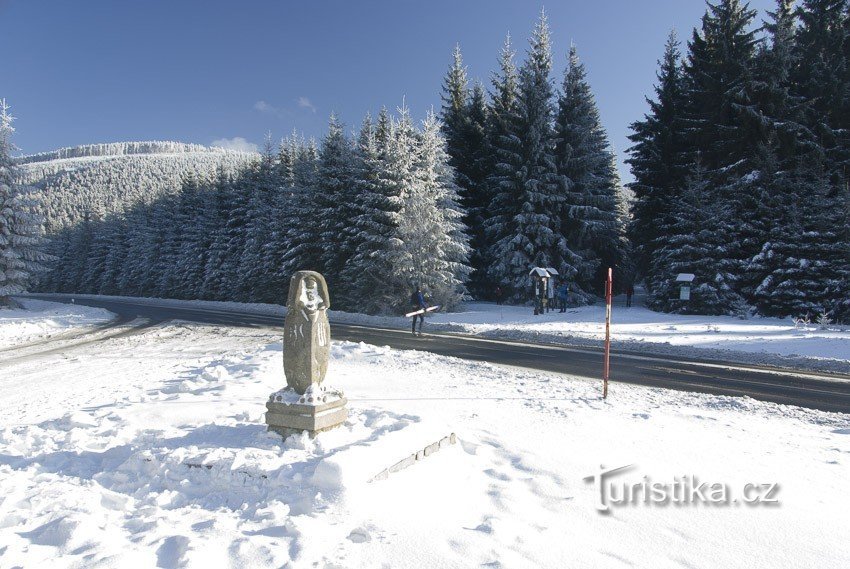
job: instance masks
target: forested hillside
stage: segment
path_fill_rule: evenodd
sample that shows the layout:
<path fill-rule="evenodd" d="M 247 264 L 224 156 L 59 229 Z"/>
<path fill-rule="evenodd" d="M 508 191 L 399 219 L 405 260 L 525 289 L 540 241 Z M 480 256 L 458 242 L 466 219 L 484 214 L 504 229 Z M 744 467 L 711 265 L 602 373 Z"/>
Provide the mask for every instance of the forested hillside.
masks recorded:
<path fill-rule="evenodd" d="M 110 214 L 121 213 L 126 208 L 141 202 L 149 203 L 164 195 L 176 193 L 185 175 L 190 174 L 200 177 L 211 177 L 221 168 L 230 173 L 234 173 L 252 161 L 257 159 L 257 155 L 176 142 L 125 142 L 119 143 L 87 145 L 27 156 L 17 159 L 22 184 L 35 190 L 40 199 L 48 235 L 67 227 L 72 227 L 84 218 L 99 219 Z"/>
<path fill-rule="evenodd" d="M 202 172 L 195 166 L 180 171 L 181 162 L 169 156 L 168 168 L 178 179 L 176 191 L 150 186 L 137 199 L 104 212 L 77 211 L 79 222 L 52 232 L 56 262 L 40 283 L 43 290 L 284 303 L 290 275 L 300 269 L 318 270 L 326 276 L 337 308 L 370 313 L 390 312 L 407 306 L 412 286 L 421 285 L 432 301 L 450 308 L 465 296 L 468 248 L 456 187 L 437 118 L 430 116 L 418 128 L 405 108 L 394 118 L 384 110 L 375 122 L 367 115 L 355 139 L 347 135 L 342 124 L 333 116 L 320 146 L 293 134 L 275 150 L 269 141 L 263 154 L 237 170 L 219 167 Z M 93 173 L 92 196 L 102 205 L 110 204 L 110 183 L 123 183 L 128 174 L 110 169 L 108 160 Z M 157 170 L 150 168 L 131 173 L 144 179 Z"/>

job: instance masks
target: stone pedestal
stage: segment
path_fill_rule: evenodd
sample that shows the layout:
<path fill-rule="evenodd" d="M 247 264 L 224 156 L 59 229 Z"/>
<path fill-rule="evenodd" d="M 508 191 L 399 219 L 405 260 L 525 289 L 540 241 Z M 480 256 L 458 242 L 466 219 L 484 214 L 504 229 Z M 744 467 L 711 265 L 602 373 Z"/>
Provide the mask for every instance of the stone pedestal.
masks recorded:
<path fill-rule="evenodd" d="M 266 422 L 269 430 L 279 433 L 284 437 L 306 431 L 312 436 L 320 432 L 328 430 L 343 423 L 347 419 L 346 398 L 341 397 L 328 402 L 314 405 L 306 404 L 277 402 L 271 400 L 267 402 Z"/>

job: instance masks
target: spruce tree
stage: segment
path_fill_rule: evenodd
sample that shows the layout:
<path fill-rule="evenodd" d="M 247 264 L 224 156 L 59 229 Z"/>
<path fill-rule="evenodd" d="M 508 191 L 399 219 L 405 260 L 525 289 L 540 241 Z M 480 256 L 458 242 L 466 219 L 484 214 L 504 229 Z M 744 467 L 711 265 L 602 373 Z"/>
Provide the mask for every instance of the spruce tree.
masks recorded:
<path fill-rule="evenodd" d="M 319 154 L 314 141 L 305 142 L 302 138 L 293 142 L 295 146 L 295 157 L 293 169 L 293 185 L 289 191 L 288 206 L 284 220 L 288 248 L 282 259 L 281 272 L 286 287 L 292 274 L 300 270 L 322 270 L 321 259 L 326 244 L 321 243 L 320 229 L 315 222 L 316 216 L 316 186 L 318 182 L 318 172 Z"/>
<path fill-rule="evenodd" d="M 469 126 L 468 104 L 469 92 L 466 68 L 463 64 L 460 46 L 456 45 L 452 54 L 452 63 L 444 79 L 442 90 L 442 109 L 441 116 L 443 132 L 447 142 L 448 151 L 451 158 L 451 163 L 457 172 L 458 184 L 465 189 L 469 187 L 469 181 L 464 170 L 471 164 L 470 155 L 470 150 L 467 146 L 467 134 Z"/>
<path fill-rule="evenodd" d="M 569 51 L 569 65 L 564 78 L 563 89 L 558 102 L 558 112 L 555 125 L 555 158 L 561 193 L 561 219 L 562 229 L 572 250 L 565 251 L 566 278 L 577 280 L 582 288 L 602 293 L 602 284 L 609 267 L 615 267 L 620 274 L 624 261 L 623 248 L 624 228 L 618 206 L 619 181 L 614 156 L 602 125 L 594 98 L 586 78 L 586 73 L 574 46 Z"/>
<path fill-rule="evenodd" d="M 510 149 L 503 148 L 498 169 L 505 177 L 498 181 L 497 216 L 494 221 L 496 237 L 493 241 L 492 255 L 494 272 L 511 287 L 513 299 L 524 299 L 529 280 L 529 271 L 533 266 L 553 267 L 559 270 L 568 270 L 565 255 L 567 247 L 558 215 L 563 199 L 558 192 L 554 158 L 554 141 L 552 129 L 552 104 L 553 90 L 549 75 L 552 63 L 548 24 L 544 13 L 533 31 L 527 58 L 519 72 L 516 110 L 508 134 Z"/>
<path fill-rule="evenodd" d="M 711 219 L 712 229 L 726 245 L 724 251 L 716 253 L 714 257 L 719 272 L 726 276 L 725 284 L 737 290 L 744 288 L 742 281 L 750 259 L 761 249 L 762 221 L 758 216 L 758 205 L 763 198 L 757 158 L 767 135 L 767 121 L 757 102 L 754 60 L 758 39 L 750 28 L 755 12 L 736 0 L 721 0 L 717 5 L 709 3 L 700 29 L 694 31 L 684 69 L 685 95 L 686 103 L 683 109 L 685 147 L 690 172 L 698 166 L 704 170 L 712 200 L 720 204 L 727 215 Z"/>
<path fill-rule="evenodd" d="M 42 220 L 33 203 L 17 184 L 16 167 L 11 155 L 15 148 L 10 139 L 14 131 L 12 124 L 14 119 L 10 114 L 5 99 L 0 99 L 0 305 L 7 304 L 10 296 L 26 291 L 34 278 L 44 270 L 44 263 L 50 259 L 43 251 Z"/>
<path fill-rule="evenodd" d="M 389 311 L 399 300 L 391 294 L 386 294 L 386 276 L 392 273 L 390 255 L 400 244 L 395 236 L 401 220 L 402 194 L 404 189 L 389 176 L 389 152 L 390 136 L 388 123 L 385 136 L 378 138 L 380 124 L 374 127 L 368 115 L 360 128 L 355 153 L 355 165 L 357 183 L 356 214 L 352 221 L 353 230 L 348 234 L 354 253 L 343 269 L 342 280 L 345 284 L 344 303 L 353 311 L 375 314 Z M 388 120 L 388 114 L 383 110 L 381 116 Z"/>
<path fill-rule="evenodd" d="M 469 228 L 473 246 L 472 259 L 473 273 L 469 288 L 477 298 L 489 295 L 486 273 L 486 248 L 483 221 L 483 210 L 488 204 L 486 147 L 486 97 L 483 87 L 478 83 L 469 90 L 466 69 L 463 65 L 460 47 L 456 45 L 453 55 L 453 62 L 444 80 L 441 118 L 451 166 L 454 170 L 460 194 L 461 205 L 466 212 L 463 222 Z"/>
<path fill-rule="evenodd" d="M 683 139 L 681 114 L 684 103 L 683 83 L 678 40 L 674 31 L 669 35 L 659 67 L 654 99 L 646 99 L 650 109 L 643 119 L 630 124 L 632 134 L 628 137 L 634 145 L 629 149 L 630 157 L 625 161 L 630 165 L 634 180 L 629 186 L 635 194 L 629 233 L 636 254 L 637 271 L 651 282 L 654 277 L 649 271 L 659 238 L 671 233 L 670 226 L 673 221 L 670 208 L 684 182 L 684 170 L 682 162 Z"/>
<path fill-rule="evenodd" d="M 246 180 L 249 195 L 248 214 L 245 248 L 240 261 L 239 276 L 240 286 L 251 302 L 278 302 L 282 301 L 281 284 L 278 279 L 274 256 L 269 253 L 269 247 L 276 239 L 275 233 L 276 225 L 276 197 L 281 183 L 271 140 L 267 137 L 260 160 L 250 166 Z"/>
<path fill-rule="evenodd" d="M 805 123 L 816 135 L 828 158 L 826 165 L 830 181 L 836 188 L 846 179 L 850 158 L 850 69 L 847 56 L 850 49 L 847 26 L 848 0 L 803 0 L 797 13 L 801 22 L 796 35 L 796 48 L 799 53 L 800 61 L 793 74 L 794 84 L 808 104 Z"/>
<path fill-rule="evenodd" d="M 318 231 L 314 238 L 323 244 L 320 262 L 325 277 L 331 290 L 340 290 L 340 277 L 346 262 L 354 253 L 344 237 L 355 213 L 354 204 L 356 191 L 353 178 L 353 160 L 351 142 L 345 134 L 343 125 L 333 114 L 330 119 L 328 131 L 323 140 L 320 148 L 315 196 L 315 220 Z"/>
<path fill-rule="evenodd" d="M 464 284 L 470 273 L 468 262 L 470 247 L 464 223 L 464 210 L 460 204 L 459 190 L 446 148 L 446 142 L 442 135 L 440 122 L 431 112 L 424 122 L 417 149 L 419 154 L 415 165 L 418 182 L 406 196 L 405 205 L 407 212 L 405 219 L 413 222 L 413 230 L 407 240 L 411 266 L 418 267 L 418 273 L 413 279 L 429 293 L 431 303 L 439 304 L 449 310 L 455 307 L 464 296 L 466 291 Z"/>
<path fill-rule="evenodd" d="M 487 192 L 491 199 L 487 208 L 484 223 L 488 280 L 493 287 L 500 286 L 508 293 L 512 293 L 507 267 L 498 261 L 495 244 L 510 238 L 514 231 L 514 210 L 516 206 L 515 197 L 518 193 L 515 182 L 515 166 L 521 162 L 520 138 L 515 134 L 518 117 L 518 79 L 511 39 L 508 34 L 501 52 L 499 62 L 499 70 L 492 78 L 491 102 L 487 114 L 486 140 L 489 160 L 487 164 L 488 175 L 486 179 Z M 523 287 L 518 292 L 522 298 Z"/>
<path fill-rule="evenodd" d="M 726 253 L 726 243 L 722 234 L 714 230 L 714 219 L 730 215 L 726 205 L 713 199 L 708 189 L 709 181 L 703 169 L 697 165 L 694 175 L 690 177 L 672 205 L 671 212 L 673 221 L 669 235 L 660 236 L 655 246 L 656 253 L 652 260 L 649 305 L 653 309 L 677 313 L 718 315 L 740 313 L 744 308 L 743 299 L 733 290 L 730 275 L 722 271 L 718 262 Z M 680 273 L 695 274 L 690 300 L 679 300 L 679 284 L 675 280 Z"/>

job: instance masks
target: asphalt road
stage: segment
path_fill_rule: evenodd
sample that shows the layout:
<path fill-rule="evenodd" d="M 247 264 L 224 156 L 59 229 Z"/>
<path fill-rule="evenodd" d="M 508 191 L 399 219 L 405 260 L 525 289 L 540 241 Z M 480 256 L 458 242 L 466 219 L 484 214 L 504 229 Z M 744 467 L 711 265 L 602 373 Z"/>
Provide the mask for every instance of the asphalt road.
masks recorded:
<path fill-rule="evenodd" d="M 784 369 L 629 352 L 615 352 L 611 353 L 611 381 L 680 390 L 734 396 L 748 396 L 755 399 L 850 414 L 850 376 Z M 602 365 L 602 350 L 482 339 L 458 334 L 427 334 L 421 338 L 412 336 L 409 331 L 343 324 L 331 324 L 333 339 L 356 341 L 402 349 L 416 349 L 442 355 L 582 377 L 601 381 Z M 74 297 L 75 303 L 104 308 L 118 315 L 122 323 L 138 318 L 146 319 L 145 327 L 169 320 L 177 320 L 226 326 L 283 328 L 281 318 L 244 312 L 232 309 L 157 305 L 148 300 L 85 298 Z M 70 302 L 70 295 L 38 295 L 39 299 L 65 302 Z"/>

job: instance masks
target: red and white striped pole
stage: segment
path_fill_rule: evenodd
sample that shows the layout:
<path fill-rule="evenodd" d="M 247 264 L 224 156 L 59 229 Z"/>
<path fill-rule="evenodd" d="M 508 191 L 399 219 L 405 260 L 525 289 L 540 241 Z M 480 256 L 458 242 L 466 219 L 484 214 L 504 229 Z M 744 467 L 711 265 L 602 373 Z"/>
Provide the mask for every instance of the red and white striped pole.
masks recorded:
<path fill-rule="evenodd" d="M 612 308 L 612 268 L 609 268 L 605 285 L 606 297 L 606 316 L 605 337 L 604 358 L 603 381 L 603 399 L 607 399 L 609 373 L 610 371 L 610 328 Z"/>

